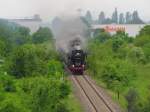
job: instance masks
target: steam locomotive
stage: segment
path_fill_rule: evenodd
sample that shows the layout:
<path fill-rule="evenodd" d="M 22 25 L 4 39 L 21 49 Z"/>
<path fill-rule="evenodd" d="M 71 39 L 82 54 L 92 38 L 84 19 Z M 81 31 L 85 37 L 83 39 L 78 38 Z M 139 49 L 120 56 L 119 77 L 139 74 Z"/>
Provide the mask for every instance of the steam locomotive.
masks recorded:
<path fill-rule="evenodd" d="M 68 67 L 73 74 L 83 74 L 83 71 L 84 73 L 86 62 L 85 64 L 86 54 L 83 50 L 82 48 L 81 50 L 81 43 L 80 39 L 75 39 L 76 40 L 72 40 L 70 43 L 70 47 L 68 48 L 70 48 L 67 58 L 68 56 Z"/>

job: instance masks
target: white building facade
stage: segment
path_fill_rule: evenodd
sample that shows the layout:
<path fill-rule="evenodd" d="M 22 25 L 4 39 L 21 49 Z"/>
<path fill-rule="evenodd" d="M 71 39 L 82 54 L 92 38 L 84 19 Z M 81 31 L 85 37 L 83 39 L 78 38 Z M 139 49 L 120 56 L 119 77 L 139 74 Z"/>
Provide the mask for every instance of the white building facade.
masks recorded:
<path fill-rule="evenodd" d="M 150 25 L 150 24 L 106 24 L 102 25 L 92 25 L 91 30 L 92 28 L 92 31 L 99 29 L 103 29 L 108 32 L 112 34 L 116 33 L 118 31 L 126 31 L 124 32 L 128 33 L 129 36 L 136 36 L 143 27 L 147 25 Z"/>

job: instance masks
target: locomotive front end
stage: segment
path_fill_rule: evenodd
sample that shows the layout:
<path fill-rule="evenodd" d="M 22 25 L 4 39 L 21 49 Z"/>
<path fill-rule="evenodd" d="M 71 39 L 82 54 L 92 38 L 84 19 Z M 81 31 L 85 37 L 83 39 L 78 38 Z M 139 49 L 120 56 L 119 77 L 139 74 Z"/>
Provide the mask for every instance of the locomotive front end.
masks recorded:
<path fill-rule="evenodd" d="M 83 50 L 82 48 L 81 50 L 81 42 L 79 40 L 75 40 L 71 42 L 71 50 L 70 50 L 68 58 L 69 62 L 69 67 L 70 71 L 74 74 L 83 74 L 83 73 L 85 69 L 85 59 L 86 55 L 84 51 Z"/>

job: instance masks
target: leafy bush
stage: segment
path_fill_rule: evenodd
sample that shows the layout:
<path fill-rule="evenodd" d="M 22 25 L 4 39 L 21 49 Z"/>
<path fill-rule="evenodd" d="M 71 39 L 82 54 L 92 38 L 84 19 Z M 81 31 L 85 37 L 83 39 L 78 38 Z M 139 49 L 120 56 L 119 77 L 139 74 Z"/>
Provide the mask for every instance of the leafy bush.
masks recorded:
<path fill-rule="evenodd" d="M 22 110 L 18 108 L 13 104 L 9 103 L 7 104 L 6 104 L 2 107 L 0 108 L 0 112 L 20 112 Z"/>
<path fill-rule="evenodd" d="M 133 112 L 148 112 L 148 106 L 144 106 L 150 104 L 144 102 L 147 101 L 146 95 L 147 90 L 147 86 L 149 81 L 149 73 L 150 51 L 150 28 L 149 26 L 145 26 L 140 32 L 140 33 L 136 38 L 132 38 L 128 36 L 129 35 L 124 32 L 117 32 L 116 34 L 110 35 L 110 38 L 108 39 L 107 36 L 103 36 L 107 38 L 107 39 L 105 39 L 101 38 L 100 33 L 97 29 L 95 37 L 90 40 L 88 44 L 88 47 L 90 54 L 88 57 L 88 64 L 90 73 L 100 82 L 114 93 L 117 93 L 119 101 L 124 107 L 131 108 L 127 110 L 129 110 Z M 134 88 L 132 87 L 136 87 L 137 91 L 130 91 L 130 88 Z M 127 94 L 128 92 L 128 98 L 125 98 L 125 94 Z M 138 93 L 139 97 L 135 95 Z M 121 95 L 121 99 L 119 99 L 120 94 Z M 125 104 L 128 103 L 127 105 Z"/>
<path fill-rule="evenodd" d="M 53 38 L 53 36 L 51 30 L 48 28 L 44 28 L 40 27 L 37 32 L 34 33 L 32 39 L 33 43 L 38 44 L 38 43 L 42 43 L 47 41 L 51 41 Z"/>
<path fill-rule="evenodd" d="M 148 44 L 150 42 L 150 38 L 149 35 L 143 35 L 145 36 L 140 36 L 136 37 L 135 42 L 134 42 L 136 46 L 142 47 L 143 46 L 146 44 Z"/>
<path fill-rule="evenodd" d="M 58 62 L 60 61 L 54 60 L 50 60 L 48 63 L 48 69 L 49 67 L 48 74 L 55 75 L 57 77 L 62 77 L 63 73 L 64 74 L 63 66 L 62 63 Z M 59 76 L 60 74 L 61 76 Z"/>
<path fill-rule="evenodd" d="M 24 45 L 15 49 L 11 58 L 11 61 L 8 67 L 9 67 L 8 70 L 9 68 L 9 73 L 19 78 L 20 77 L 28 76 L 36 74 L 41 74 L 46 75 L 48 71 L 47 70 L 47 62 L 46 62 L 48 55 L 45 49 L 44 48 L 40 48 L 40 46 L 31 45 L 27 44 L 29 45 Z"/>
<path fill-rule="evenodd" d="M 105 32 L 100 32 L 96 37 L 96 39 L 103 43 L 104 42 L 112 37 L 111 36 L 109 33 Z"/>
<path fill-rule="evenodd" d="M 133 37 L 129 37 L 129 36 L 126 32 L 120 31 L 119 31 L 115 34 L 111 36 L 114 38 L 119 38 L 123 40 L 125 41 L 123 42 L 131 43 L 135 40 L 134 39 Z"/>
<path fill-rule="evenodd" d="M 127 108 L 128 112 L 138 112 L 139 110 L 137 102 L 138 98 L 138 94 L 136 90 L 134 89 L 130 89 L 125 97 L 126 97 L 127 103 L 128 103 Z"/>
<path fill-rule="evenodd" d="M 91 54 L 88 57 L 89 69 L 96 78 L 97 76 L 97 78 L 105 83 L 109 89 L 111 89 L 119 94 L 121 90 L 122 91 L 126 89 L 125 88 L 131 85 L 132 85 L 132 79 L 133 81 L 135 77 L 136 79 L 136 72 L 135 68 L 131 62 L 129 62 L 127 58 L 128 58 L 127 55 L 129 48 L 128 49 L 127 44 L 122 44 L 123 40 L 120 38 L 114 38 L 109 40 L 104 43 L 100 43 L 93 41 L 92 40 L 89 44 L 89 49 Z M 119 46 L 117 48 L 118 50 L 114 52 L 113 49 L 113 44 L 117 39 L 121 39 L 121 45 L 119 42 Z M 125 56 L 122 55 L 126 54 L 125 55 Z M 116 44 L 118 44 L 117 42 Z"/>
<path fill-rule="evenodd" d="M 50 79 L 49 79 L 46 77 L 33 77 L 35 78 L 25 79 L 22 81 L 22 85 L 21 87 L 25 93 L 29 96 L 30 96 L 30 104 L 29 104 L 32 111 L 33 112 L 56 112 L 56 110 L 61 108 L 65 109 L 66 108 L 62 101 L 63 100 L 68 96 L 70 91 L 69 86 L 64 80 L 54 79 L 56 80 Z"/>
<path fill-rule="evenodd" d="M 6 43 L 4 41 L 0 40 L 0 57 L 1 57 L 5 56 L 6 50 Z"/>
<path fill-rule="evenodd" d="M 150 62 L 150 43 L 145 44 L 142 48 L 143 48 L 143 51 L 147 60 L 147 62 Z"/>
<path fill-rule="evenodd" d="M 123 39 L 121 38 L 115 38 L 114 40 L 113 38 L 112 45 L 112 49 L 114 52 L 118 52 L 117 51 L 121 46 L 123 43 Z"/>
<path fill-rule="evenodd" d="M 12 94 L 9 95 L 8 94 L 6 98 L 5 96 L 5 100 L 1 101 L 0 104 L 0 112 L 31 112 L 28 106 L 23 103 L 23 99 L 20 98 L 20 96 L 16 96 Z"/>
<path fill-rule="evenodd" d="M 145 27 L 140 30 L 139 36 L 146 35 L 150 35 L 150 25 L 146 25 Z"/>
<path fill-rule="evenodd" d="M 2 59 L 0 63 L 0 112 L 68 112 L 70 111 L 65 103 L 64 103 L 67 99 L 70 92 L 70 88 L 67 80 L 64 79 L 64 73 L 62 64 L 59 60 L 58 54 L 54 48 L 54 43 L 50 29 L 46 28 L 41 28 L 36 32 L 32 35 L 30 35 L 30 31 L 28 28 L 22 27 L 4 20 L 0 20 L 0 59 Z"/>
<path fill-rule="evenodd" d="M 136 78 L 136 74 L 134 66 L 130 63 L 126 61 L 116 59 L 114 60 L 110 60 L 103 65 L 101 75 L 101 80 L 106 84 L 108 88 L 118 93 L 118 100 L 120 96 L 120 93 L 124 91 L 125 89 L 131 85 L 132 85 L 132 81 Z"/>
<path fill-rule="evenodd" d="M 145 63 L 146 61 L 146 59 L 143 51 L 142 48 L 138 47 L 133 47 L 129 50 L 128 54 L 128 58 L 133 62 L 138 63 Z"/>
<path fill-rule="evenodd" d="M 149 53 L 150 47 L 150 39 L 149 35 L 140 35 L 142 36 L 138 36 L 135 40 L 135 46 L 141 47 L 142 48 L 146 58 L 147 63 L 148 62 L 150 62 L 150 51 Z"/>
<path fill-rule="evenodd" d="M 4 74 L 0 74 L 0 82 L 3 89 L 1 90 L 8 92 L 15 92 L 16 90 L 14 79 L 13 77 L 3 73 Z"/>

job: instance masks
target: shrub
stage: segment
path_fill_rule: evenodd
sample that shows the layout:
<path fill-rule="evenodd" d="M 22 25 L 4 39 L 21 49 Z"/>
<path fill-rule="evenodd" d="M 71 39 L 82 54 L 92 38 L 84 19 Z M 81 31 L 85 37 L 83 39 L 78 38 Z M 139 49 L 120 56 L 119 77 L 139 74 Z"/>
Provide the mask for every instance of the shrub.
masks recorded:
<path fill-rule="evenodd" d="M 41 43 L 52 40 L 53 38 L 53 36 L 51 30 L 48 28 L 44 28 L 40 27 L 37 32 L 34 33 L 32 37 L 32 39 L 33 43 L 37 44 Z"/>
<path fill-rule="evenodd" d="M 65 104 L 62 103 L 62 99 L 63 101 L 68 96 L 70 91 L 69 86 L 66 82 L 66 81 L 58 79 L 52 80 L 54 79 L 49 79 L 46 77 L 35 77 L 26 80 L 25 78 L 21 86 L 27 95 L 31 97 L 30 103 L 29 106 L 31 108 L 32 112 L 56 112 L 56 110 L 60 110 L 60 108 L 64 110 L 66 110 L 66 108 Z M 25 80 L 26 83 L 24 83 Z"/>
<path fill-rule="evenodd" d="M 15 92 L 16 91 L 15 82 L 13 77 L 3 73 L 4 74 L 0 74 L 0 82 L 2 86 L 3 90 L 3 91 L 10 92 Z"/>
<path fill-rule="evenodd" d="M 125 97 L 127 101 L 128 105 L 127 103 L 127 108 L 128 112 L 138 112 L 139 108 L 138 110 L 137 99 L 138 101 L 138 95 L 135 89 L 130 89 Z"/>
<path fill-rule="evenodd" d="M 144 45 L 150 43 L 150 39 L 149 35 L 142 35 L 144 36 L 140 36 L 136 37 L 134 42 L 135 46 L 143 47 Z"/>
<path fill-rule="evenodd" d="M 112 50 L 115 52 L 117 52 L 119 48 L 120 48 L 124 41 L 122 40 L 124 39 L 118 38 L 114 38 L 112 42 Z"/>
<path fill-rule="evenodd" d="M 139 36 L 144 35 L 150 35 L 150 25 L 146 25 L 145 27 L 140 30 Z"/>
<path fill-rule="evenodd" d="M 126 61 L 115 59 L 117 60 L 113 60 L 105 63 L 105 64 L 102 71 L 102 80 L 106 83 L 108 87 L 113 89 L 113 83 L 117 82 L 116 81 L 120 83 L 123 86 L 121 87 L 128 86 L 129 86 L 134 78 L 136 77 L 136 74 L 134 66 L 130 63 Z"/>
<path fill-rule="evenodd" d="M 47 59 L 48 61 L 47 56 L 48 55 L 45 49 L 31 44 L 32 45 L 28 44 L 30 45 L 24 45 L 15 49 L 11 58 L 10 63 L 8 67 L 9 73 L 17 77 L 18 78 L 32 75 L 37 74 L 35 75 L 41 74 L 46 75 L 48 71 L 47 64 L 46 66 L 47 62 L 46 63 Z"/>
<path fill-rule="evenodd" d="M 145 61 L 145 56 L 143 51 L 142 48 L 138 47 L 132 47 L 129 52 L 128 55 L 128 57 L 132 62 L 137 63 L 145 63 L 146 59 Z"/>
<path fill-rule="evenodd" d="M 111 38 L 111 35 L 109 33 L 105 32 L 100 32 L 99 35 L 98 34 L 95 38 L 101 42 L 103 43 L 104 42 Z"/>

